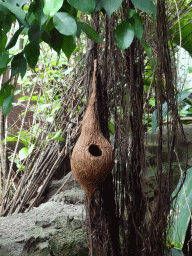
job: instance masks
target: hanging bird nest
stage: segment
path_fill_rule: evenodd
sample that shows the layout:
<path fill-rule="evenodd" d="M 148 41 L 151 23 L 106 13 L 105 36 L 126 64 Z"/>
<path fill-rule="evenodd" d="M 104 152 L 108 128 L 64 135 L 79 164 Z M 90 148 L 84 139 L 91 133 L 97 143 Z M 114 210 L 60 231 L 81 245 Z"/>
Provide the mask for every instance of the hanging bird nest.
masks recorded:
<path fill-rule="evenodd" d="M 94 64 L 94 69 L 92 89 L 92 94 L 90 98 L 88 106 L 84 117 L 82 121 L 81 133 L 79 138 L 73 150 L 71 158 L 71 167 L 73 174 L 75 178 L 80 184 L 84 190 L 88 198 L 91 200 L 94 193 L 98 186 L 103 183 L 108 174 L 112 171 L 114 160 L 114 156 L 112 148 L 108 141 L 103 135 L 100 128 L 98 116 L 96 106 L 97 101 L 96 80 L 96 60 Z"/>

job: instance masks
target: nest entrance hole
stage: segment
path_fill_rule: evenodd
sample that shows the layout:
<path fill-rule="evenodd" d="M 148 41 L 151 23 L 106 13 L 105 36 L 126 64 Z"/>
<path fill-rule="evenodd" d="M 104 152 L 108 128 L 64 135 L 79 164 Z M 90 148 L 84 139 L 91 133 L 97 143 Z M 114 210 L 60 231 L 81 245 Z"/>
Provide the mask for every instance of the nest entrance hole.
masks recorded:
<path fill-rule="evenodd" d="M 96 157 L 103 155 L 102 154 L 102 152 L 98 145 L 93 144 L 91 145 L 90 145 L 88 150 L 90 154 Z"/>

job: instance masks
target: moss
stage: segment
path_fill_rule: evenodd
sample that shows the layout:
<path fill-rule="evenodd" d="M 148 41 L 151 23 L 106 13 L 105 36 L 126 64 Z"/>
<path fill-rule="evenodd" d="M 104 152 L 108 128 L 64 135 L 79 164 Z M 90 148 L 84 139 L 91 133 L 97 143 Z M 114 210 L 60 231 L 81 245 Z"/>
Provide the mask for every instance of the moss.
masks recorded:
<path fill-rule="evenodd" d="M 56 234 L 51 238 L 49 243 L 50 249 L 54 254 L 54 255 L 59 256 L 61 255 L 66 256 L 72 256 L 79 255 L 84 256 L 88 255 L 88 251 L 86 239 L 86 233 L 81 229 L 74 229 L 73 230 L 72 225 L 68 225 L 68 227 L 67 228 L 63 228 L 62 232 Z"/>

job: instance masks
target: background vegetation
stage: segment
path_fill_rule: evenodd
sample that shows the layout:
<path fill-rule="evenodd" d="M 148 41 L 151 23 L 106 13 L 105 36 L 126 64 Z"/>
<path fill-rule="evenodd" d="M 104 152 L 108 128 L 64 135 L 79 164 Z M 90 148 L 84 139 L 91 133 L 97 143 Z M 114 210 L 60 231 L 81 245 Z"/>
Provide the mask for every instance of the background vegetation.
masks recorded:
<path fill-rule="evenodd" d="M 144 255 L 155 255 L 160 254 L 181 255 L 187 229 L 191 218 L 192 192 L 190 187 L 191 169 L 183 169 L 179 163 L 180 176 L 176 189 L 168 188 L 174 175 L 173 158 L 172 158 L 177 132 L 180 128 L 181 121 L 186 124 L 190 123 L 192 115 L 191 86 L 185 87 L 185 79 L 180 79 L 179 61 L 183 50 L 192 55 L 191 17 L 192 13 L 191 2 L 186 0 L 176 1 L 129 0 L 123 1 L 105 1 L 91 0 L 82 2 L 77 0 L 35 1 L 16 0 L 12 1 L 0 1 L 0 64 L 1 86 L 0 94 L 1 122 L 1 214 L 5 216 L 14 212 L 23 212 L 40 203 L 42 193 L 50 182 L 53 175 L 65 157 L 70 154 L 80 131 L 80 125 L 86 106 L 86 100 L 90 94 L 93 59 L 97 58 L 99 62 L 101 79 L 107 90 L 108 116 L 108 126 L 110 138 L 114 148 L 116 158 L 113 173 L 113 183 L 115 192 L 116 214 L 119 224 L 120 234 L 121 254 Z M 157 151 L 157 167 L 149 181 L 150 185 L 154 176 L 158 184 L 153 188 L 153 199 L 142 186 L 146 152 L 148 145 L 143 136 L 148 130 L 152 136 L 159 132 Z M 165 124 L 169 132 L 167 147 L 169 158 L 166 167 L 162 166 L 162 128 Z M 147 212 L 150 207 L 151 218 L 147 219 Z M 19 120 L 15 120 L 12 113 L 16 113 Z M 136 198 L 141 193 L 141 201 Z M 156 207 L 152 206 L 157 199 Z M 187 72 L 191 73 L 190 65 Z M 139 152 L 136 158 L 134 152 Z M 15 167 L 16 173 L 12 172 Z M 134 171 L 138 174 L 133 176 Z"/>

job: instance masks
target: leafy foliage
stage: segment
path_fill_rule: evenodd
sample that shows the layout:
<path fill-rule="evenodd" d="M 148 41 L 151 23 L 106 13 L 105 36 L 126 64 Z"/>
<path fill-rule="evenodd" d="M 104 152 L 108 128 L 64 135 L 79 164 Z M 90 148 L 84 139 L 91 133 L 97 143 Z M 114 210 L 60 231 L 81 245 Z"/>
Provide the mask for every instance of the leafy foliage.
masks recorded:
<path fill-rule="evenodd" d="M 99 10 L 105 10 L 109 16 L 121 6 L 123 0 L 91 0 L 82 2 L 78 0 L 63 0 L 55 1 L 46 0 L 32 1 L 29 6 L 25 5 L 28 1 L 25 0 L 21 1 L 16 0 L 9 2 L 0 1 L 0 11 L 2 15 L 0 19 L 1 23 L 0 38 L 0 74 L 3 74 L 6 70 L 12 57 L 13 59 L 11 63 L 12 73 L 13 76 L 20 74 L 23 78 L 26 72 L 26 65 L 28 64 L 30 68 L 34 69 L 38 61 L 40 52 L 40 45 L 42 41 L 46 42 L 52 48 L 60 55 L 61 50 L 65 53 L 68 60 L 76 48 L 75 37 L 80 35 L 82 31 L 92 40 L 100 44 L 104 44 L 96 30 L 86 23 L 79 20 L 77 14 L 79 11 L 91 14 Z M 116 27 L 115 34 L 118 46 L 123 50 L 129 47 L 133 40 L 134 36 L 140 40 L 142 36 L 143 32 L 142 17 L 134 10 L 132 10 L 132 14 L 127 21 L 123 21 Z M 29 42 L 25 40 L 24 51 L 10 57 L 9 50 L 14 47 L 22 34 L 24 35 L 28 34 Z M 146 1 L 148 2 L 134 0 L 133 3 L 137 9 L 155 14 L 155 7 L 151 0 Z M 11 29 L 12 22 L 18 21 L 19 27 L 7 44 L 7 34 L 6 33 Z"/>

